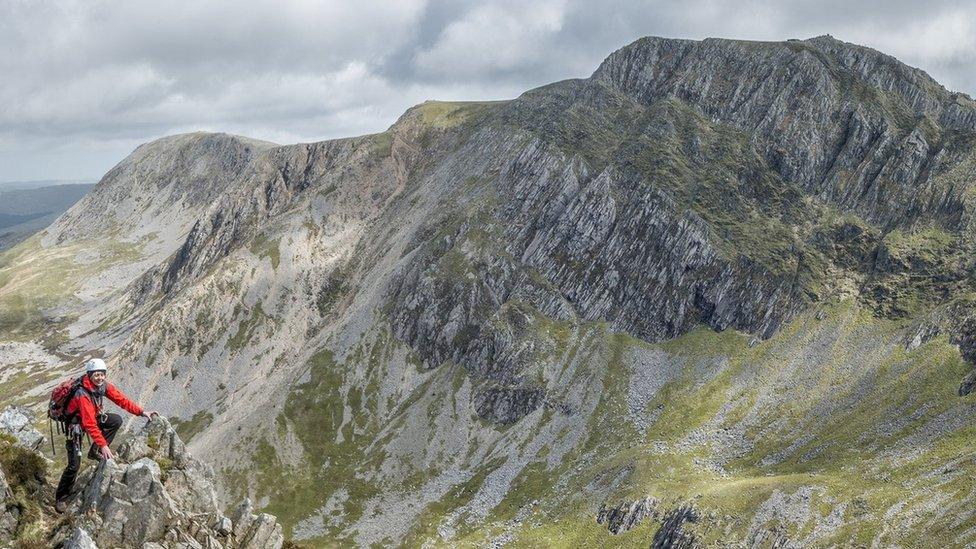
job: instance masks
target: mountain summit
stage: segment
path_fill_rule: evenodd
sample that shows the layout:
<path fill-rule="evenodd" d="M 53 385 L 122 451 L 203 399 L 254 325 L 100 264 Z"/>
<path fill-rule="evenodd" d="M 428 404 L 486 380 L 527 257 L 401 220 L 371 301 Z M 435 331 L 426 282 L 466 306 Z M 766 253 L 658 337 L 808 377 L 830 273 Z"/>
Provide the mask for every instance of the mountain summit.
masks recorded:
<path fill-rule="evenodd" d="M 23 377 L 40 386 L 93 350 L 112 358 L 118 384 L 170 417 L 197 457 L 214 465 L 223 502 L 247 496 L 282 523 L 287 538 L 311 545 L 697 546 L 725 542 L 755 546 L 940 546 L 976 543 L 970 446 L 976 412 L 969 396 L 976 353 L 973 199 L 976 180 L 976 103 L 887 55 L 828 37 L 782 42 L 644 38 L 612 53 L 589 78 L 552 83 L 505 102 L 421 103 L 381 134 L 286 146 L 220 134 L 177 135 L 139 147 L 45 233 L 18 246 L 0 258 L 0 303 L 20 311 L 0 318 Z"/>

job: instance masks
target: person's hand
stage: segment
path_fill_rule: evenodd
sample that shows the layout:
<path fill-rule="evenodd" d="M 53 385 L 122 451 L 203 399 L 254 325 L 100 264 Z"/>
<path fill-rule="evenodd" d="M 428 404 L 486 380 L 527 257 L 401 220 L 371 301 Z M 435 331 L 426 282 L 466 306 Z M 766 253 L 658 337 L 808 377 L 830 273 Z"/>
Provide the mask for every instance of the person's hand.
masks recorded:
<path fill-rule="evenodd" d="M 151 419 L 160 415 L 157 411 L 144 411 L 142 415 L 143 417 Z"/>
<path fill-rule="evenodd" d="M 101 457 L 105 460 L 109 460 L 114 459 L 114 455 L 107 445 L 100 447 L 100 451 Z"/>

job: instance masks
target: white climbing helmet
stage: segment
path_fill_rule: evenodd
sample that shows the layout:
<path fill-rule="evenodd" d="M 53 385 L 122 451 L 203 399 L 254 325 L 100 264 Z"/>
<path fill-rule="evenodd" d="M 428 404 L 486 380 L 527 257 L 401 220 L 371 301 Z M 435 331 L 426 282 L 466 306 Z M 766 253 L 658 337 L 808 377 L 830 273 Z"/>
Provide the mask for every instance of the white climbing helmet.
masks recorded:
<path fill-rule="evenodd" d="M 98 358 L 92 358 L 85 363 L 86 371 L 89 374 L 96 371 L 107 371 L 106 363 L 102 359 Z"/>

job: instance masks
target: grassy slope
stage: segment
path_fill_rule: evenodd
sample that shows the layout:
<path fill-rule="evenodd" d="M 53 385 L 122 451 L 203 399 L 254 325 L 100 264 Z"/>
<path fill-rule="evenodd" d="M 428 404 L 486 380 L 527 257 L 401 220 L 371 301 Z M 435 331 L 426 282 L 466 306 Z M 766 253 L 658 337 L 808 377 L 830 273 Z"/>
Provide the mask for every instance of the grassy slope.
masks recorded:
<path fill-rule="evenodd" d="M 750 346 L 748 335 L 703 329 L 659 345 L 650 345 L 595 323 L 577 325 L 536 318 L 534 335 L 545 349 L 560 344 L 560 353 L 539 357 L 540 375 L 550 386 L 554 400 L 578 383 L 599 386 L 595 414 L 574 419 L 585 422 L 585 439 L 555 464 L 548 464 L 548 448 L 541 447 L 485 519 L 457 519 L 506 459 L 470 464 L 472 474 L 433 503 L 426 504 L 405 543 L 481 544 L 505 531 L 514 536 L 517 547 L 647 546 L 659 524 L 651 519 L 632 531 L 614 537 L 593 520 L 599 503 L 627 501 L 650 495 L 662 501 L 665 509 L 690 500 L 709 518 L 689 527 L 705 543 L 747 538 L 755 525 L 812 545 L 891 543 L 934 546 L 961 542 L 960 536 L 976 523 L 972 513 L 974 460 L 968 446 L 974 432 L 970 402 L 954 395 L 959 380 L 969 368 L 942 335 L 909 352 L 903 344 L 905 323 L 878 319 L 866 307 L 847 301 L 798 318 L 772 339 Z M 395 342 L 377 337 L 339 364 L 327 351 L 310 362 L 311 375 L 289 398 L 276 429 L 297 434 L 305 451 L 300 465 L 287 465 L 267 440 L 259 442 L 256 464 L 257 492 L 271 496 L 267 506 L 290 529 L 341 489 L 349 496 L 333 513 L 331 534 L 306 541 L 313 546 L 354 545 L 354 533 L 343 528 L 363 518 L 365 504 L 382 492 L 399 493 L 423 486 L 437 471 L 417 469 L 397 482 L 374 485 L 369 478 L 387 456 L 377 443 L 375 377 L 384 375 Z M 646 405 L 651 420 L 643 431 L 629 420 L 627 398 L 634 351 L 663 351 L 682 368 Z M 455 375 L 435 375 L 405 398 L 391 421 L 395 433 L 407 408 L 420 408 L 434 430 L 447 401 L 429 396 L 459 390 Z M 482 423 L 481 429 L 497 432 L 496 447 L 531 448 L 533 440 L 558 420 L 552 411 L 543 409 L 524 420 L 515 431 Z M 766 513 L 775 498 L 802 501 L 800 519 L 786 521 L 787 512 Z M 583 353 L 582 364 L 565 386 L 553 382 L 575 353 Z M 441 541 L 437 527 L 452 523 L 457 538 Z M 840 519 L 838 527 L 830 529 L 831 517 Z"/>
<path fill-rule="evenodd" d="M 136 261 L 140 258 L 141 244 L 119 242 L 113 239 L 80 242 L 43 248 L 39 236 L 35 236 L 0 254 L 0 342 L 39 343 L 46 351 L 66 361 L 71 358 L 59 354 L 58 347 L 67 341 L 67 326 L 75 319 L 69 311 L 81 303 L 75 294 L 88 279 L 101 273 L 104 269 Z M 24 392 L 51 380 L 57 373 L 37 368 L 37 363 L 22 362 L 5 365 L 9 373 L 0 387 L 0 405 L 15 403 L 35 404 L 36 400 L 25 399 Z"/>
<path fill-rule="evenodd" d="M 53 321 L 44 317 L 44 309 L 77 303 L 75 294 L 86 280 L 98 274 L 105 268 L 132 262 L 139 259 L 140 244 L 121 243 L 110 240 L 82 241 L 66 245 L 43 247 L 40 242 L 40 236 L 35 236 L 0 255 L 0 336 L 7 340 L 24 341 L 43 339 L 56 335 L 56 329 L 63 319 Z M 94 256 L 89 259 L 81 259 L 81 255 Z"/>
<path fill-rule="evenodd" d="M 627 368 L 610 366 L 604 381 L 607 388 L 592 424 L 589 444 L 600 457 L 576 473 L 565 463 L 570 478 L 567 491 L 553 492 L 554 475 L 525 474 L 529 497 L 543 501 L 516 528 L 517 545 L 531 547 L 624 545 L 647 546 L 656 528 L 652 521 L 616 538 L 594 522 L 596 502 L 583 495 L 602 479 L 625 472 L 626 481 L 609 493 L 608 502 L 633 500 L 649 494 L 672 506 L 687 500 L 713 516 L 692 527 L 704 542 L 746 538 L 758 509 L 777 492 L 788 495 L 804 487 L 814 488 L 807 519 L 793 523 L 774 518 L 761 524 L 786 532 L 793 540 L 803 540 L 832 512 L 843 518 L 843 525 L 810 543 L 843 545 L 898 542 L 916 546 L 940 546 L 961 541 L 959 536 L 976 523 L 971 511 L 973 460 L 968 441 L 976 434 L 969 421 L 953 424 L 940 436 L 937 432 L 955 412 L 971 420 L 970 403 L 954 395 L 958 380 L 969 368 L 942 336 L 909 353 L 898 343 L 899 325 L 875 319 L 858 306 L 848 303 L 836 307 L 821 321 L 810 314 L 796 320 L 773 339 L 751 348 L 745 335 L 702 329 L 659 347 L 686 359 L 684 374 L 663 389 L 647 408 L 663 410 L 647 431 L 635 434 L 626 419 Z M 737 452 L 721 443 L 721 435 L 739 430 L 744 434 L 745 447 Z M 717 359 L 727 359 L 727 365 L 709 379 L 700 379 L 701 366 Z M 497 524 L 472 533 L 467 540 L 477 543 L 497 531 Z M 763 462 L 789 447 L 791 451 L 778 463 Z M 942 500 L 943 511 L 926 504 Z M 876 355 L 859 355 L 867 347 Z M 700 432 L 719 436 L 693 437 Z M 645 345 L 628 339 L 625 345 Z"/>

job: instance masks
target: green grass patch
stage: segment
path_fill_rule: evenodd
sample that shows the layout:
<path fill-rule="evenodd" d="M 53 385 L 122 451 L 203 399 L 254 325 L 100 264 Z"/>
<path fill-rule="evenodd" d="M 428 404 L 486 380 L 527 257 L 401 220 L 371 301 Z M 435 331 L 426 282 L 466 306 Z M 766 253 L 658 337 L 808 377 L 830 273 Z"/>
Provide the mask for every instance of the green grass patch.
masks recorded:
<path fill-rule="evenodd" d="M 294 386 L 275 424 L 275 432 L 290 429 L 300 441 L 303 457 L 300 464 L 282 462 L 274 443 L 266 437 L 259 440 L 253 457 L 254 469 L 246 474 L 254 479 L 256 490 L 270 499 L 264 510 L 277 516 L 289 538 L 295 525 L 321 506 L 337 491 L 345 490 L 350 496 L 343 510 L 346 520 L 353 521 L 361 517 L 364 500 L 377 494 L 379 490 L 357 474 L 358 469 L 368 466 L 369 460 L 363 451 L 377 429 L 374 417 L 376 401 L 375 395 L 365 396 L 363 388 L 347 382 L 348 366 L 336 363 L 333 353 L 326 349 L 315 354 L 308 362 L 309 381 Z M 369 352 L 350 360 L 369 360 Z M 333 531 L 329 533 L 335 540 L 340 531 Z M 234 477 L 234 472 L 225 472 L 224 476 Z M 247 479 L 237 478 L 238 484 Z"/>
<path fill-rule="evenodd" d="M 232 351 L 239 351 L 248 345 L 254 336 L 257 329 L 264 324 L 268 318 L 262 308 L 262 304 L 259 300 L 248 312 L 248 316 L 241 320 L 237 330 L 228 341 L 228 348 Z M 235 310 L 234 318 L 237 317 L 242 307 L 239 305 Z"/>
<path fill-rule="evenodd" d="M 271 238 L 262 232 L 253 239 L 249 247 L 251 252 L 262 258 L 268 258 L 271 264 L 272 268 L 277 269 L 280 263 L 280 238 Z"/>
<path fill-rule="evenodd" d="M 491 102 L 477 102 L 473 101 L 463 102 L 452 102 L 429 100 L 410 109 L 407 114 L 416 116 L 418 121 L 424 126 L 439 129 L 446 129 L 456 127 L 468 121 L 473 117 L 482 114 L 493 106 L 504 102 L 499 101 Z"/>
<path fill-rule="evenodd" d="M 178 434 L 184 442 L 189 442 L 196 435 L 208 428 L 213 420 L 213 415 L 210 411 L 201 410 L 193 415 L 189 420 L 183 421 L 178 418 L 171 418 L 170 420 Z"/>
<path fill-rule="evenodd" d="M 392 148 L 393 136 L 392 132 L 388 131 L 372 135 L 372 151 L 373 155 L 382 158 L 390 156 Z"/>
<path fill-rule="evenodd" d="M 126 243 L 110 239 L 88 240 L 57 246 L 43 247 L 40 241 L 40 235 L 36 235 L 0 254 L 0 319 L 0 338 L 15 341 L 41 340 L 52 347 L 64 342 L 63 329 L 69 318 L 52 319 L 44 314 L 45 310 L 77 302 L 75 294 L 86 280 L 113 266 L 131 263 L 141 258 L 142 243 Z M 78 259 L 79 254 L 95 255 L 82 261 Z"/>
<path fill-rule="evenodd" d="M 9 368 L 18 368 L 22 370 L 12 375 L 0 385 L 0 410 L 12 405 L 32 405 L 37 403 L 37 397 L 27 396 L 27 392 L 58 377 L 56 373 L 41 369 L 32 372 L 30 363 L 21 363 L 7 366 Z"/>
<path fill-rule="evenodd" d="M 13 511 L 18 518 L 17 527 L 13 541 L 15 547 L 26 549 L 42 548 L 48 546 L 51 530 L 59 524 L 46 515 L 42 507 L 43 492 L 48 489 L 47 484 L 48 469 L 47 464 L 41 455 L 15 444 L 15 438 L 5 434 L 0 434 L 0 466 L 12 493 L 11 497 L 5 502 L 7 512 Z"/>

